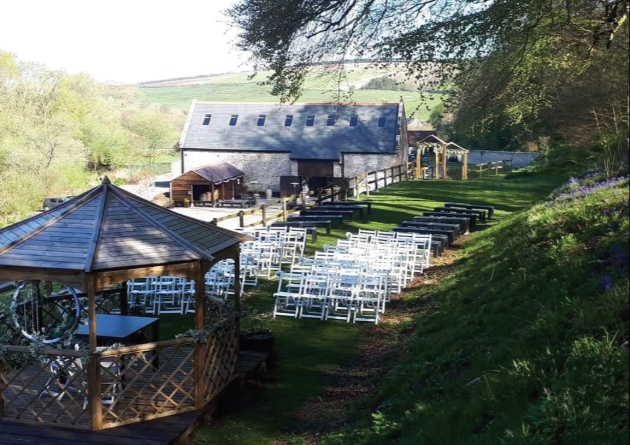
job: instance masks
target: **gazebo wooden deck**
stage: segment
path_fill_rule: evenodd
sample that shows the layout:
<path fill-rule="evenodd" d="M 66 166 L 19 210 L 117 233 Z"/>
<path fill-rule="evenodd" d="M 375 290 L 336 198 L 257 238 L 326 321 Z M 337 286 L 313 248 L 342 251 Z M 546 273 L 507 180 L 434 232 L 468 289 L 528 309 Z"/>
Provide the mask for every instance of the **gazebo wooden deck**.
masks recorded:
<path fill-rule="evenodd" d="M 62 349 L 52 345 L 3 345 L 0 349 L 0 423 L 15 422 L 28 425 L 86 429 L 95 431 L 203 409 L 239 375 L 239 319 L 233 316 L 220 319 L 212 318 L 208 310 L 214 303 L 205 296 L 204 275 L 216 261 L 232 258 L 238 266 L 239 243 L 248 238 L 240 234 L 177 214 L 115 187 L 105 178 L 101 185 L 51 210 L 0 230 L 0 281 L 36 280 L 55 282 L 83 290 L 87 296 L 87 318 L 89 330 L 89 346 L 88 350 Z M 102 349 L 97 348 L 96 314 L 105 290 L 120 284 L 119 307 L 123 316 L 127 311 L 125 282 L 130 279 L 160 275 L 178 276 L 195 281 L 195 329 L 206 334 L 202 339 L 189 337 Z M 239 270 L 236 266 L 236 287 L 239 282 Z M 238 288 L 234 303 L 239 309 Z M 50 376 L 53 367 L 57 376 Z"/>

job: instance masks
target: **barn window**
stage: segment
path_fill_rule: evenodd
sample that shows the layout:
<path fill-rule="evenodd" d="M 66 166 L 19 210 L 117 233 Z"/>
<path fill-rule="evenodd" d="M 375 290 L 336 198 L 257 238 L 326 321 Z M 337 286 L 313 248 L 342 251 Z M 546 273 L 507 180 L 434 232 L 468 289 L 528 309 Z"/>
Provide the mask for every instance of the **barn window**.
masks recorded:
<path fill-rule="evenodd" d="M 315 120 L 315 115 L 307 115 L 306 124 L 307 127 L 311 127 L 314 126 Z"/>
<path fill-rule="evenodd" d="M 327 120 L 327 126 L 334 126 L 337 118 L 337 115 L 333 114 L 329 114 Z"/>
<path fill-rule="evenodd" d="M 286 115 L 284 126 L 286 127 L 290 127 L 292 124 L 293 119 L 293 115 Z"/>
<path fill-rule="evenodd" d="M 352 127 L 357 127 L 358 123 L 358 116 L 356 115 L 351 115 L 350 118 L 349 126 Z"/>
<path fill-rule="evenodd" d="M 387 125 L 387 118 L 385 117 L 380 117 L 378 120 L 378 127 L 381 128 L 385 128 Z"/>
<path fill-rule="evenodd" d="M 229 126 L 236 126 L 237 121 L 238 119 L 238 115 L 231 115 L 229 123 Z"/>
<path fill-rule="evenodd" d="M 257 126 L 264 126 L 266 118 L 266 115 L 259 115 L 258 118 L 257 122 Z"/>
<path fill-rule="evenodd" d="M 209 124 L 211 120 L 212 114 L 204 114 L 203 121 L 202 120 L 202 125 L 209 125 Z"/>

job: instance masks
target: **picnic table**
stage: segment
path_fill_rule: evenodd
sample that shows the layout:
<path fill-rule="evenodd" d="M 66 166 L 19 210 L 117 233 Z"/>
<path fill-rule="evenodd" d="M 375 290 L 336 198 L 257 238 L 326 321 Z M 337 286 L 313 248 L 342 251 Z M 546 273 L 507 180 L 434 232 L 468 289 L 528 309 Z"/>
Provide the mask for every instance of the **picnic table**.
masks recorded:
<path fill-rule="evenodd" d="M 437 211 L 425 211 L 422 216 L 434 216 L 464 218 L 468 218 L 469 222 L 471 228 L 475 227 L 478 219 L 478 215 L 477 214 L 461 212 Z"/>
<path fill-rule="evenodd" d="M 300 215 L 341 215 L 345 217 L 350 221 L 354 220 L 353 219 L 353 210 L 338 210 L 336 209 L 326 210 L 321 207 L 317 207 L 319 208 L 315 208 L 305 209 L 300 211 Z"/>
<path fill-rule="evenodd" d="M 367 200 L 365 201 L 325 201 L 321 203 L 324 206 L 339 206 L 339 205 L 343 206 L 350 205 L 350 206 L 354 205 L 358 205 L 367 206 L 367 213 L 370 214 L 372 213 L 372 202 L 371 200 Z"/>
<path fill-rule="evenodd" d="M 486 211 L 481 209 L 477 210 L 469 209 L 464 209 L 456 207 L 435 207 L 433 211 L 446 211 L 458 213 L 470 213 L 477 214 L 480 222 L 486 222 Z"/>
<path fill-rule="evenodd" d="M 462 217 L 434 216 L 412 216 L 414 221 L 430 222 L 456 224 L 459 224 L 460 231 L 466 234 L 469 232 L 470 220 L 466 217 Z"/>
<path fill-rule="evenodd" d="M 340 228 L 343 227 L 343 215 L 337 215 L 332 214 L 328 215 L 288 215 L 288 221 L 309 221 L 328 220 L 334 222 L 338 222 Z"/>
<path fill-rule="evenodd" d="M 411 221 L 404 221 L 399 224 L 400 226 L 421 227 L 425 227 L 431 229 L 436 229 L 441 230 L 452 231 L 454 240 L 459 237 L 459 232 L 460 224 L 439 223 L 431 222 L 426 222 L 413 220 Z"/>
<path fill-rule="evenodd" d="M 479 209 L 486 210 L 488 213 L 487 217 L 490 219 L 493 217 L 494 211 L 494 206 L 482 205 L 469 204 L 463 203 L 450 202 L 446 202 L 444 207 L 451 207 L 471 209 Z"/>

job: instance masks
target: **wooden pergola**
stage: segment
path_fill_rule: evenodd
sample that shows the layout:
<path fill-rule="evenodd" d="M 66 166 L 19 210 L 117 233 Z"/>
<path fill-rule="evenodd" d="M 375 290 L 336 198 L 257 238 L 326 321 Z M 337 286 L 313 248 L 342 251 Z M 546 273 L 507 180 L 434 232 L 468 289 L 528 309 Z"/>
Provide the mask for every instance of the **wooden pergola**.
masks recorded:
<path fill-rule="evenodd" d="M 416 178 L 423 178 L 421 155 L 430 148 L 433 148 L 433 152 L 435 157 L 435 165 L 436 171 L 439 171 L 440 165 L 440 153 L 441 155 L 441 177 L 444 179 L 448 178 L 447 169 L 447 160 L 450 155 L 462 155 L 462 180 L 468 180 L 468 150 L 453 142 L 447 142 L 443 140 L 435 135 L 430 135 L 417 143 L 418 147 L 418 153 L 416 157 Z"/>
<path fill-rule="evenodd" d="M 208 204 L 214 207 L 218 200 L 229 199 L 233 199 L 242 193 L 243 189 L 244 173 L 240 170 L 228 163 L 222 163 L 213 165 L 203 166 L 187 172 L 171 180 L 170 185 L 170 198 L 178 205 L 187 198 L 194 204 L 198 203 L 203 205 Z"/>
<path fill-rule="evenodd" d="M 207 307 L 211 304 L 205 296 L 205 273 L 220 259 L 233 259 L 235 263 L 235 305 L 239 308 L 239 244 L 249 237 L 175 213 L 116 187 L 105 177 L 100 185 L 55 208 L 0 230 L 0 282 L 27 280 L 51 281 L 82 289 L 86 295 L 89 330 L 89 351 L 46 349 L 40 351 L 49 361 L 28 359 L 29 347 L 5 345 L 0 358 L 0 420 L 97 430 L 202 408 L 238 375 L 238 320 L 235 316 L 224 322 L 222 335 L 210 335 L 206 342 L 196 342 L 190 337 L 122 347 L 98 353 L 96 319 L 98 294 L 114 285 L 123 283 L 120 298 L 121 313 L 125 314 L 127 306 L 125 282 L 130 279 L 166 275 L 195 280 L 195 330 L 201 330 L 208 326 Z M 41 386 L 51 362 L 63 367 L 82 360 L 88 363 L 73 378 L 85 384 L 74 384 L 76 391 L 52 398 L 42 397 Z M 120 398 L 114 405 L 102 404 L 102 361 L 113 359 L 126 363 L 125 371 L 118 384 L 124 388 Z M 159 366 L 148 357 L 159 357 Z"/>

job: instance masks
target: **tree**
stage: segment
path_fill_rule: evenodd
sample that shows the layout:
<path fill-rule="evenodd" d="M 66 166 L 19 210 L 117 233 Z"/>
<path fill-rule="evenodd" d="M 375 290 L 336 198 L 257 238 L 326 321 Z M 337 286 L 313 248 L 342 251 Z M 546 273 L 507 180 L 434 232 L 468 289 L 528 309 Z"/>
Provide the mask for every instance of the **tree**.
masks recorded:
<path fill-rule="evenodd" d="M 452 100 L 446 105 L 450 112 L 456 112 L 454 125 L 459 135 L 487 142 L 492 134 L 497 139 L 494 144 L 525 144 L 550 131 L 565 137 L 574 121 L 555 119 L 557 111 L 573 110 L 586 117 L 593 94 L 580 94 L 580 88 L 604 71 L 613 80 L 608 83 L 598 82 L 597 94 L 605 94 L 604 102 L 627 97 L 628 0 L 426 0 L 242 0 L 226 12 L 240 32 L 236 46 L 251 52 L 253 65 L 258 70 L 272 70 L 272 74 L 266 82 L 281 101 L 297 99 L 306 72 L 315 63 L 336 63 L 341 70 L 345 60 L 360 58 L 372 60 L 376 64 L 393 62 L 404 66 L 408 75 L 420 81 L 434 82 L 427 74 L 437 68 L 441 73 L 436 82 L 453 88 Z M 580 109 L 569 106 L 572 101 L 579 103 Z"/>

